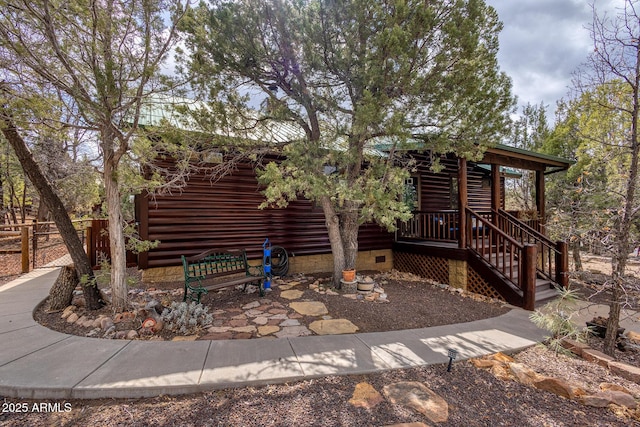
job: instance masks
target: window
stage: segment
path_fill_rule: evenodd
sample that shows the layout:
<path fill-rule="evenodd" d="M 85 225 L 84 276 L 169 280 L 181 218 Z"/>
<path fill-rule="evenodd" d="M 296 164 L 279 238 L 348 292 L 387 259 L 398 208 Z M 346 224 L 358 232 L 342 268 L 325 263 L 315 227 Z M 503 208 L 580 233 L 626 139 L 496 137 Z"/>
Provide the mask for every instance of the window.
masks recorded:
<path fill-rule="evenodd" d="M 405 204 L 409 207 L 411 211 L 415 211 L 420 209 L 419 177 L 417 176 L 406 178 L 405 183 L 404 200 Z"/>

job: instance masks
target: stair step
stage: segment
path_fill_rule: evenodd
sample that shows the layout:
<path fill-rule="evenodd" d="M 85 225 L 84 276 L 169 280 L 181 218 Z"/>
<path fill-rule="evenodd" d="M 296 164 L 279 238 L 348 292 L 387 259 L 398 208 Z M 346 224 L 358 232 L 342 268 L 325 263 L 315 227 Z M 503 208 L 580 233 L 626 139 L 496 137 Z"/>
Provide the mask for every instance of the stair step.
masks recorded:
<path fill-rule="evenodd" d="M 539 307 L 554 299 L 558 297 L 558 291 L 555 289 L 547 289 L 539 293 L 537 292 L 536 291 L 536 296 L 535 307 Z"/>

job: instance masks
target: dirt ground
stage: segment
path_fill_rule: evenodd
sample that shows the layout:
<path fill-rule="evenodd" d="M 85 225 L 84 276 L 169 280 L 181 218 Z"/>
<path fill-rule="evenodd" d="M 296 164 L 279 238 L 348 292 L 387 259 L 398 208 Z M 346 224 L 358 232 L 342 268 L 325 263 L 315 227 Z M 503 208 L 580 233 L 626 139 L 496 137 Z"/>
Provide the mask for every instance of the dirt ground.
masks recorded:
<path fill-rule="evenodd" d="M 640 425 L 640 413 L 613 406 L 604 409 L 584 406 L 556 395 L 514 382 L 502 380 L 464 361 L 454 364 L 452 372 L 447 372 L 445 364 L 357 376 L 329 377 L 292 383 L 222 390 L 178 397 L 160 396 L 150 399 L 106 399 L 91 401 L 31 401 L 23 399 L 4 399 L 0 422 L 4 426 L 94 425 L 109 426 L 183 425 L 190 426 L 386 426 L 401 423 L 422 423 L 432 426 L 423 415 L 385 399 L 375 407 L 363 408 L 349 404 L 357 384 L 365 382 L 381 393 L 384 386 L 401 381 L 419 381 L 444 398 L 449 406 L 449 419 L 440 426 L 582 426 L 587 425 L 610 426 Z M 387 330 L 431 326 L 499 315 L 504 309 L 501 305 L 462 296 L 425 283 L 391 278 L 385 287 L 390 303 L 382 304 L 349 301 L 341 296 L 324 295 L 323 299 L 333 317 L 349 317 L 363 331 Z M 605 369 L 584 360 L 553 353 L 540 345 L 515 355 L 516 359 L 541 374 L 559 376 L 587 390 L 597 390 L 601 383 L 614 383 L 626 387 L 640 400 L 640 386 L 613 375 Z M 225 294 L 224 301 L 239 305 L 255 296 Z M 316 294 L 305 294 L 303 298 L 321 298 Z M 27 412 L 17 412 L 15 408 L 24 408 Z M 44 411 L 38 411 L 44 402 Z"/>

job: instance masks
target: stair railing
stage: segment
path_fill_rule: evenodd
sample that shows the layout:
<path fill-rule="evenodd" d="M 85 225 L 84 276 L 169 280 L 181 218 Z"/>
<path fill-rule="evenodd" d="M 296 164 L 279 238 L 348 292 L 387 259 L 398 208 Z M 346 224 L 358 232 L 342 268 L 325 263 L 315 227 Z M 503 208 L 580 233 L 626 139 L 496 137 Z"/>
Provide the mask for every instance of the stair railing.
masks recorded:
<path fill-rule="evenodd" d="M 498 227 L 485 215 L 475 212 L 469 208 L 465 208 L 466 222 L 467 229 L 465 246 L 483 260 L 518 289 L 522 291 L 523 307 L 532 310 L 535 303 L 535 288 L 536 276 L 535 272 L 536 246 L 520 242 L 513 238 Z"/>
<path fill-rule="evenodd" d="M 493 211 L 496 218 L 498 227 L 508 235 L 522 244 L 532 244 L 537 246 L 538 250 L 538 254 L 536 262 L 536 270 L 539 275 L 563 287 L 568 286 L 568 267 L 567 248 L 566 243 L 561 241 L 557 242 L 552 241 L 541 233 L 522 222 L 514 216 L 503 210 Z"/>

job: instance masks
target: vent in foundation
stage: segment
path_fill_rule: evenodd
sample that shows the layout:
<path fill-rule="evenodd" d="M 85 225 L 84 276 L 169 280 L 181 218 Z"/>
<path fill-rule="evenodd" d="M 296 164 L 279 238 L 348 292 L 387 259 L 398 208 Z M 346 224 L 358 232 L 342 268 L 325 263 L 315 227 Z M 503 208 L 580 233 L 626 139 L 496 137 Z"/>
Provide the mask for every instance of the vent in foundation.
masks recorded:
<path fill-rule="evenodd" d="M 380 256 L 376 256 L 375 259 L 375 263 L 385 263 L 386 261 L 386 256 L 384 255 Z"/>

